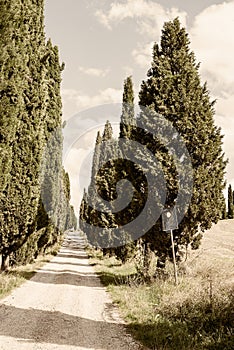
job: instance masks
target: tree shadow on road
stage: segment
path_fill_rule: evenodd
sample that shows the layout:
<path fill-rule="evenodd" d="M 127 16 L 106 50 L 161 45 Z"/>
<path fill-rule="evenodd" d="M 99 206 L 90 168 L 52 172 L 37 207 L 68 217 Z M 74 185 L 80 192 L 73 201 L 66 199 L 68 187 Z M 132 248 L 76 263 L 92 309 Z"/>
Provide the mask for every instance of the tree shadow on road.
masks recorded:
<path fill-rule="evenodd" d="M 93 266 L 90 264 L 85 264 L 78 262 L 77 263 L 65 262 L 53 261 L 53 265 L 56 264 L 60 265 L 64 265 L 79 266 L 86 266 L 84 267 L 89 266 Z"/>
<path fill-rule="evenodd" d="M 95 287 L 102 287 L 102 285 L 99 278 L 94 274 L 86 272 L 68 272 L 61 270 L 62 271 L 57 271 L 45 272 L 42 270 L 43 271 L 39 271 L 32 277 L 31 281 L 34 282 L 49 284 L 64 284 L 76 286 Z"/>
<path fill-rule="evenodd" d="M 123 324 L 113 323 L 109 323 L 102 321 L 98 321 L 84 318 L 62 313 L 57 311 L 54 312 L 35 309 L 23 309 L 1 304 L 0 309 L 0 315 L 1 321 L 0 335 L 17 339 L 18 342 L 28 343 L 28 342 L 41 344 L 46 343 L 62 345 L 78 346 L 85 349 L 141 349 L 137 347 L 132 347 L 133 342 L 130 336 L 126 333 L 126 329 Z"/>
<path fill-rule="evenodd" d="M 57 257 L 61 258 L 70 259 L 86 259 L 86 260 L 88 259 L 87 256 L 83 255 L 76 254 L 64 253 L 59 253 L 58 252 Z"/>

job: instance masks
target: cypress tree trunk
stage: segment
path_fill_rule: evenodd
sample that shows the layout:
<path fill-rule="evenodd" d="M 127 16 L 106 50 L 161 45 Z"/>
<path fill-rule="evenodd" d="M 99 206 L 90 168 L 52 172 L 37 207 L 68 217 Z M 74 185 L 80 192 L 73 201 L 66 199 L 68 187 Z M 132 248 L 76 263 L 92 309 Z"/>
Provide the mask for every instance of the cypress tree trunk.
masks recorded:
<path fill-rule="evenodd" d="M 1 257 L 1 271 L 7 271 L 9 267 L 9 256 L 5 254 L 2 254 Z"/>

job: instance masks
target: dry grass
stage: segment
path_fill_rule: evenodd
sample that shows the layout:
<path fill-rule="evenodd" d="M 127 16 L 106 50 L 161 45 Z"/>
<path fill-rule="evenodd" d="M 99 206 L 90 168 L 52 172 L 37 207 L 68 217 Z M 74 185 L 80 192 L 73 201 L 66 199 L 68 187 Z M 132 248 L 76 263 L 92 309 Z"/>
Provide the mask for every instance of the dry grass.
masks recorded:
<path fill-rule="evenodd" d="M 6 272 L 4 272 L 0 273 L 0 299 L 8 295 L 14 288 L 18 287 L 24 282 L 29 279 L 35 274 L 37 269 L 41 267 L 53 257 L 52 255 L 48 255 L 46 256 L 41 256 L 37 258 L 34 263 L 21 266 L 13 268 L 11 268 Z"/>
<path fill-rule="evenodd" d="M 234 349 L 233 335 L 234 313 L 233 307 L 234 301 L 234 220 L 226 220 L 220 222 L 205 234 L 201 247 L 198 251 L 189 252 L 188 259 L 179 268 L 179 286 L 174 285 L 172 264 L 167 265 L 167 272 L 169 276 L 167 280 L 159 279 L 150 284 L 140 283 L 136 276 L 133 264 L 129 263 L 121 265 L 114 258 L 101 260 L 95 259 L 97 269 L 103 282 L 108 288 L 112 295 L 114 302 L 120 306 L 121 313 L 128 323 L 128 327 L 135 337 L 151 349 L 191 350 L 195 349 L 224 350 Z"/>

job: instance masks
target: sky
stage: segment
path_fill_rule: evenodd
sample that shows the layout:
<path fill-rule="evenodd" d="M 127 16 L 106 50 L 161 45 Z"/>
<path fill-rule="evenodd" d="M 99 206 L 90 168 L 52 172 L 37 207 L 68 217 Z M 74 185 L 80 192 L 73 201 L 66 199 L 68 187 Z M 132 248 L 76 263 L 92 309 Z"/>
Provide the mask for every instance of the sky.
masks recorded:
<path fill-rule="evenodd" d="M 223 129 L 225 155 L 229 160 L 226 177 L 227 183 L 231 183 L 234 190 L 234 35 L 234 1 L 204 0 L 193 1 L 181 0 L 168 0 L 162 1 L 142 0 L 45 0 L 45 29 L 47 38 L 51 38 L 54 45 L 58 45 L 60 54 L 60 60 L 65 63 L 65 69 L 62 74 L 62 81 L 61 90 L 63 106 L 63 119 L 67 121 L 68 129 L 71 135 L 70 145 L 65 145 L 66 152 L 65 167 L 70 174 L 72 189 L 72 201 L 77 211 L 83 187 L 88 185 L 92 151 L 97 130 L 102 129 L 106 118 L 110 119 L 116 133 L 119 110 L 115 111 L 108 109 L 108 104 L 121 103 L 123 88 L 123 81 L 127 76 L 132 75 L 136 98 L 143 79 L 146 79 L 146 75 L 151 63 L 152 46 L 154 42 L 159 42 L 162 27 L 164 22 L 173 19 L 178 16 L 182 24 L 187 30 L 197 62 L 201 62 L 200 71 L 202 82 L 206 81 L 212 99 L 216 99 L 216 106 L 215 123 Z"/>

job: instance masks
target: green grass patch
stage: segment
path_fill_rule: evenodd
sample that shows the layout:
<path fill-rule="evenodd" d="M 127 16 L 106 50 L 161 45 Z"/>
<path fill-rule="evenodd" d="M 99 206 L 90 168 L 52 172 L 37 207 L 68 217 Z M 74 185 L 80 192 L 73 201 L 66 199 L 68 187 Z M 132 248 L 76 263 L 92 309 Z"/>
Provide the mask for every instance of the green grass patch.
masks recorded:
<path fill-rule="evenodd" d="M 167 266 L 167 279 L 157 279 L 150 283 L 145 283 L 137 276 L 134 263 L 130 262 L 123 265 L 113 257 L 104 259 L 101 255 L 93 257 L 91 261 L 100 277 L 102 282 L 108 289 L 115 304 L 118 304 L 122 315 L 127 322 L 127 328 L 137 340 L 150 349 L 161 350 L 165 349 L 172 350 L 196 350 L 200 349 L 215 350 L 227 350 L 234 349 L 233 332 L 234 319 L 233 268 L 233 263 L 231 259 L 212 261 L 191 261 L 191 265 L 188 264 L 186 273 L 183 266 L 179 272 L 179 286 L 174 285 L 172 264 Z"/>

